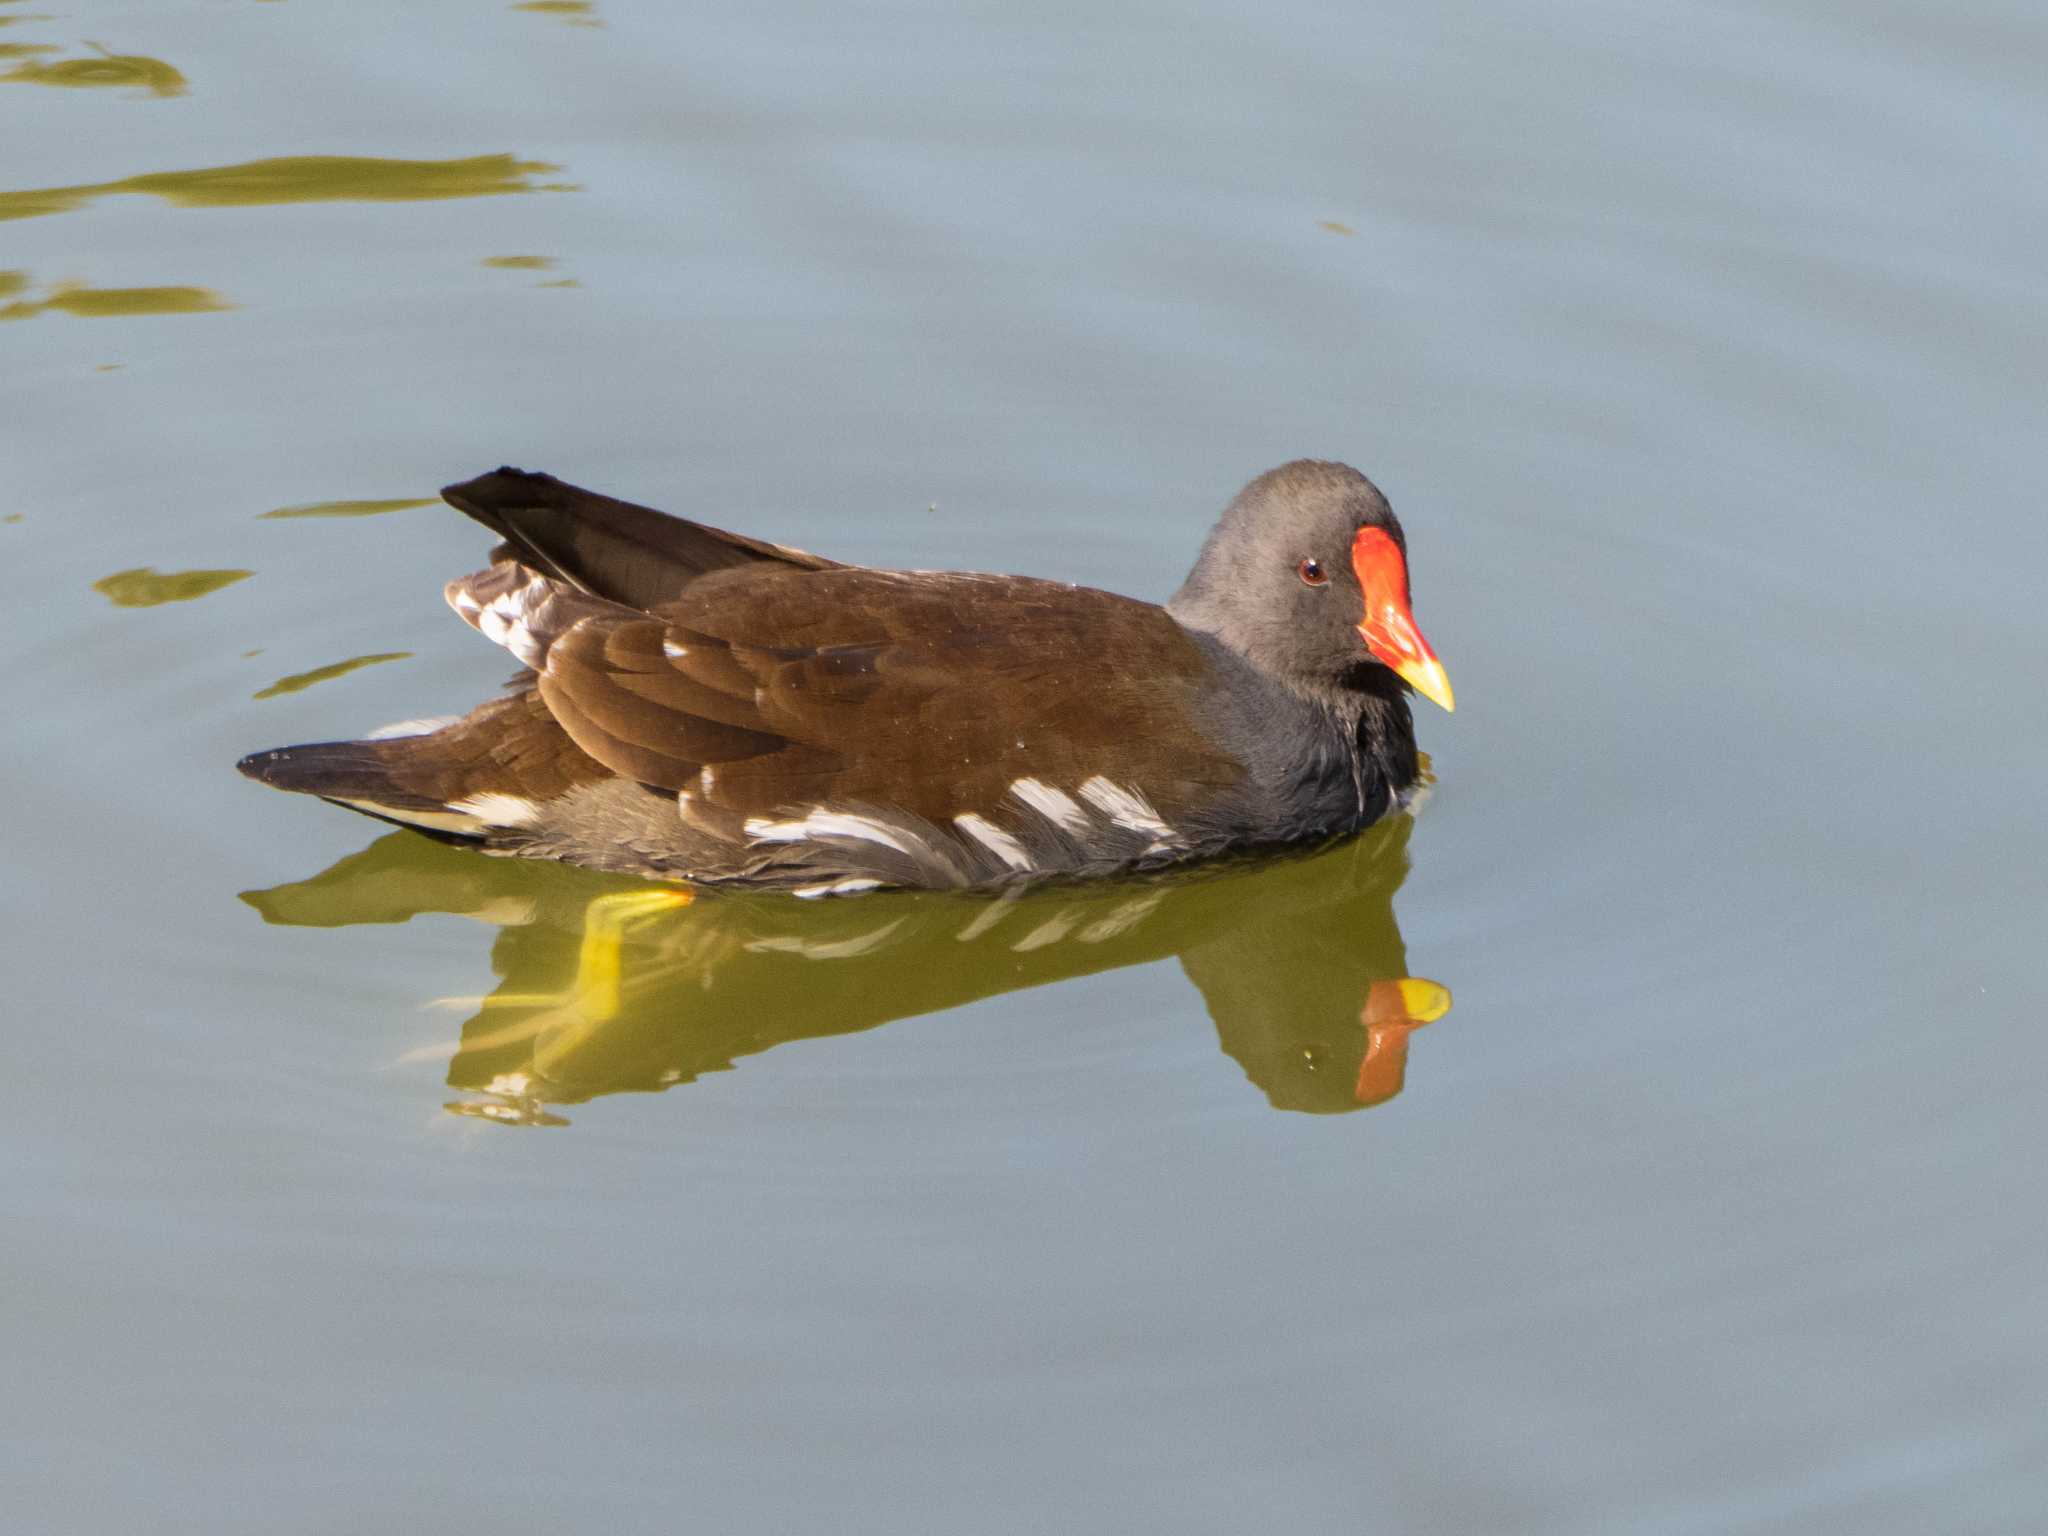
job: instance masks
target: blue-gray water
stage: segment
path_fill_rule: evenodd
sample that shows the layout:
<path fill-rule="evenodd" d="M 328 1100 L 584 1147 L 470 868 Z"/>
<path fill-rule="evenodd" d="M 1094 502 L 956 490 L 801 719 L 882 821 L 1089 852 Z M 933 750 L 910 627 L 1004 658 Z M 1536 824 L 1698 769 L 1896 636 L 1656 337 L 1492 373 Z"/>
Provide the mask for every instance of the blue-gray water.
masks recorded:
<path fill-rule="evenodd" d="M 0 632 L 7 719 L 1 924 L 11 1088 L 0 1144 L 0 1485 L 16 1532 L 506 1531 L 2019 1533 L 2048 1507 L 2048 1239 L 2042 1224 L 2044 522 L 2040 513 L 2048 22 L 2034 6 L 1882 3 L 1175 7 L 558 5 L 48 4 L 0 15 Z M 274 509 L 410 499 L 506 460 L 852 560 L 1029 571 L 1162 598 L 1237 484 L 1301 453 L 1351 459 L 1384 484 L 1410 529 L 1418 615 L 1458 686 L 1458 715 L 1421 708 L 1440 783 L 1402 852 L 1379 848 L 1192 889 L 1135 916 L 1104 895 L 960 942 L 972 914 L 889 897 L 799 918 L 709 905 L 635 921 L 616 999 L 576 982 L 585 908 L 617 884 L 475 861 L 234 776 L 241 752 L 467 706 L 507 669 L 438 599 L 488 540 L 437 506 L 261 519 Z M 1456 1005 L 1406 1044 L 1406 1091 L 1361 1109 L 1362 1019 L 1403 975 L 1442 983 Z"/>

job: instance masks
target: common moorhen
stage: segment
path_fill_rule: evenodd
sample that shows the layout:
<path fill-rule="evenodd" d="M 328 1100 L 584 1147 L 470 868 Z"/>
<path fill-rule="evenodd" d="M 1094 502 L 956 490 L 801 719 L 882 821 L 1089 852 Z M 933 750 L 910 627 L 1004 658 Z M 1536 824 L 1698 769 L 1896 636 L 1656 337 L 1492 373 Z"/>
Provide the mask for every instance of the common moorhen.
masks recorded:
<path fill-rule="evenodd" d="M 509 690 L 462 717 L 389 726 L 365 739 L 259 751 L 237 765 L 247 776 L 498 853 L 549 858 L 652 877 L 787 888 L 808 897 L 889 887 L 971 888 L 1147 869 L 1253 847 L 1306 842 L 1356 832 L 1400 805 L 1420 774 L 1407 689 L 1452 708 L 1450 683 L 1411 615 L 1404 535 L 1384 496 L 1344 464 L 1300 459 L 1257 477 L 1224 510 L 1186 581 L 1164 608 L 1095 589 L 1010 575 L 868 569 L 706 526 L 507 467 L 444 490 L 445 499 L 501 536 L 489 568 L 446 587 L 456 612 L 525 663 Z"/>

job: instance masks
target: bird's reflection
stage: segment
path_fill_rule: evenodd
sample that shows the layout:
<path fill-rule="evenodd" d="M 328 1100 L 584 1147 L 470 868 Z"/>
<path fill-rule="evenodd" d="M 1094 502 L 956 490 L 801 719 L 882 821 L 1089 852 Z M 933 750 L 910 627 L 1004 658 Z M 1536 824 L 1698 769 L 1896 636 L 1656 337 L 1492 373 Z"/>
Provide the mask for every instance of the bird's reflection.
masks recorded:
<path fill-rule="evenodd" d="M 1041 889 L 999 899 L 915 892 L 805 903 L 780 895 L 678 890 L 541 862 L 483 857 L 398 831 L 306 880 L 243 895 L 270 923 L 317 926 L 400 922 L 429 911 L 467 915 L 497 925 L 494 993 L 473 1000 L 446 1081 L 466 1095 L 450 1111 L 521 1124 L 564 1124 L 553 1108 L 610 1093 L 667 1089 L 787 1042 L 862 1030 L 1002 993 L 1174 956 L 1203 996 L 1223 1047 L 1277 1109 L 1329 1113 L 1379 1105 L 1402 1090 L 1409 1032 L 1448 1011 L 1448 991 L 1411 975 L 1391 902 L 1407 871 L 1408 816 L 1397 816 L 1357 840 L 1317 853 L 1139 883 Z"/>

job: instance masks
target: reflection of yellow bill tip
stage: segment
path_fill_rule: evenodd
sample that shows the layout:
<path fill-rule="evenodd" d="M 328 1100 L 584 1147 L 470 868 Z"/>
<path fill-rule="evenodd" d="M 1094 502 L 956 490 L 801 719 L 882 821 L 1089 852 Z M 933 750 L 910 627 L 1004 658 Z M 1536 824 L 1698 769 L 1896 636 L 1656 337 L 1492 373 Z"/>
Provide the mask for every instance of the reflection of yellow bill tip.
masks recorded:
<path fill-rule="evenodd" d="M 1449 989 L 1427 978 L 1400 978 L 1395 984 L 1401 995 L 1403 1009 L 1412 1024 L 1419 1026 L 1433 1022 L 1449 1012 L 1453 1002 Z"/>

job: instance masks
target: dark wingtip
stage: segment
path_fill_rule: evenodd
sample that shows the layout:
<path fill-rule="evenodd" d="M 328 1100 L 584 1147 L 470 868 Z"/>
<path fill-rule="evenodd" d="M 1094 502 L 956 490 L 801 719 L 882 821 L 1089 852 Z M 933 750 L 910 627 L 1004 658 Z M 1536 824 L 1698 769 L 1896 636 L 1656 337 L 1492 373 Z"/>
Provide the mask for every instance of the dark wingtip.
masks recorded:
<path fill-rule="evenodd" d="M 502 466 L 467 480 L 443 487 L 440 492 L 442 498 L 459 509 L 468 512 L 476 505 L 502 494 L 510 485 L 531 486 L 538 484 L 555 484 L 554 477 L 538 472 L 529 472 L 510 465 Z"/>
<path fill-rule="evenodd" d="M 288 756 L 290 750 L 281 748 L 256 752 L 246 755 L 235 764 L 237 772 L 255 781 L 268 784 L 273 782 L 271 775 L 276 765 Z"/>
<path fill-rule="evenodd" d="M 426 803 L 404 793 L 388 782 L 389 769 L 379 755 L 379 743 L 368 741 L 342 741 L 293 745 L 249 754 L 238 761 L 235 768 L 244 776 L 268 786 L 292 792 L 350 796 L 374 794 L 378 799 Z"/>

